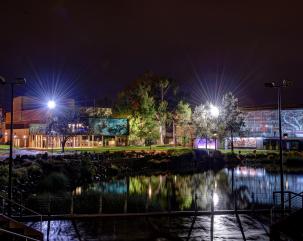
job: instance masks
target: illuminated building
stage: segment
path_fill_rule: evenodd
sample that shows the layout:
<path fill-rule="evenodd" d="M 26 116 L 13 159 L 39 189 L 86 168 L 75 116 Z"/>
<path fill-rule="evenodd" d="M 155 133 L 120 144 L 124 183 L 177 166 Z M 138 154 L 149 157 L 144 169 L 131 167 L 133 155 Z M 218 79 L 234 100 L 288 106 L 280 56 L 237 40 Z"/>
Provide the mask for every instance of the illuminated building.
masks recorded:
<path fill-rule="evenodd" d="M 275 150 L 278 149 L 279 134 L 278 117 L 278 111 L 273 107 L 265 107 L 261 108 L 243 108 L 245 115 L 245 126 L 243 134 L 241 138 L 239 137 L 234 138 L 234 148 L 246 148 L 269 149 Z M 281 111 L 282 122 L 283 148 L 291 150 L 292 149 L 296 150 L 303 149 L 303 108 L 294 107 L 292 108 L 286 108 Z"/>
<path fill-rule="evenodd" d="M 106 146 L 126 145 L 128 138 L 128 120 L 111 118 L 111 108 L 80 107 L 80 111 L 81 115 L 79 123 L 71 123 L 67 125 L 73 135 L 67 140 L 65 147 L 83 147 Z M 62 139 L 60 133 L 52 131 L 48 134 L 46 130 L 51 118 L 55 117 L 51 110 L 43 106 L 37 107 L 37 101 L 33 101 L 31 97 L 20 96 L 15 98 L 13 103 L 14 107 L 14 116 L 13 125 L 14 129 L 13 138 L 13 143 L 15 147 L 24 147 L 41 149 L 48 148 L 60 148 Z M 10 120 L 11 112 L 6 112 L 2 130 L 2 139 L 0 136 L 0 142 L 5 143 L 9 143 L 10 125 Z M 66 108 L 75 108 L 75 102 L 71 99 L 67 99 L 60 105 Z"/>

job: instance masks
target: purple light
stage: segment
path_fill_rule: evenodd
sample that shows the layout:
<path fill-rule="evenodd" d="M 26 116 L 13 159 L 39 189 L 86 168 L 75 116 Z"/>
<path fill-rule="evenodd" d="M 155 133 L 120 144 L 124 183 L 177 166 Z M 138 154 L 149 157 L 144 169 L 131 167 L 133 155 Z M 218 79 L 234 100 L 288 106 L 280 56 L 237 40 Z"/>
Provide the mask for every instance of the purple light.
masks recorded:
<path fill-rule="evenodd" d="M 194 143 L 194 147 L 200 149 L 206 149 L 206 139 L 204 138 L 199 138 L 195 139 Z M 215 149 L 216 145 L 216 140 L 212 139 L 208 139 L 207 142 L 207 149 Z"/>

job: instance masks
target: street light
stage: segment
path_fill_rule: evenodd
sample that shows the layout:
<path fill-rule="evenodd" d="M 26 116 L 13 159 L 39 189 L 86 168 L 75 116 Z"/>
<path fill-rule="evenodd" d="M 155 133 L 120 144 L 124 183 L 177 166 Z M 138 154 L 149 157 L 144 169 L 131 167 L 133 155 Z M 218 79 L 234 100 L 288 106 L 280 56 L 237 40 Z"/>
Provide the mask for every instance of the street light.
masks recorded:
<path fill-rule="evenodd" d="M 47 104 L 48 108 L 51 110 L 55 108 L 56 106 L 56 102 L 53 100 L 49 100 Z"/>
<path fill-rule="evenodd" d="M 52 111 L 56 108 L 56 102 L 54 100 L 50 100 L 47 102 L 47 106 L 50 111 L 50 115 L 49 117 L 51 120 L 51 128 L 50 132 L 51 136 L 52 148 L 52 157 L 53 155 L 53 151 L 54 145 L 53 141 L 54 143 L 53 132 L 52 128 L 53 126 L 53 118 L 52 113 L 53 115 Z M 49 140 L 49 136 L 48 134 L 48 138 Z M 48 145 L 47 148 L 50 146 L 47 144 Z"/>
<path fill-rule="evenodd" d="M 10 108 L 11 114 L 10 119 L 11 117 L 10 124 L 10 143 L 9 162 L 9 174 L 8 193 L 8 198 L 11 202 L 12 200 L 12 175 L 13 157 L 12 155 L 13 151 L 13 127 L 13 122 L 14 114 L 13 105 L 14 93 L 14 89 L 15 85 L 22 85 L 26 83 L 26 79 L 24 78 L 17 78 L 13 81 L 7 82 L 6 81 L 4 77 L 0 76 L 0 83 L 5 84 L 9 84 L 11 88 L 11 96 L 10 100 L 11 104 Z M 9 216 L 10 214 L 11 209 L 10 207 L 10 203 L 8 208 Z"/>
<path fill-rule="evenodd" d="M 277 88 L 278 92 L 278 112 L 279 132 L 279 149 L 280 169 L 280 180 L 281 198 L 281 202 L 282 212 L 284 215 L 284 184 L 283 169 L 282 142 L 282 132 L 281 113 L 281 93 L 282 88 L 284 88 L 292 86 L 292 81 L 284 80 L 281 82 L 275 82 L 265 83 L 264 86 L 270 88 Z"/>
<path fill-rule="evenodd" d="M 210 113 L 212 116 L 213 117 L 217 118 L 219 115 L 219 108 L 216 106 L 212 104 L 210 104 Z"/>

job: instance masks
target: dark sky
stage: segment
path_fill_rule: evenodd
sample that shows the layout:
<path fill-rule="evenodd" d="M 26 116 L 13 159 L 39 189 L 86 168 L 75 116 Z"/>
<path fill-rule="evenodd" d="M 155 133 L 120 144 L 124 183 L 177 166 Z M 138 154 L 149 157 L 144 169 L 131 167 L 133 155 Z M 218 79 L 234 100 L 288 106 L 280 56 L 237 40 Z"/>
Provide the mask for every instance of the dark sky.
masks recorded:
<path fill-rule="evenodd" d="M 294 87 L 286 91 L 284 101 L 289 104 L 302 104 L 303 80 L 303 23 L 302 4 L 291 1 L 217 1 L 187 0 L 181 1 L 162 0 L 88 1 L 37 1 L 26 0 L 7 1 L 1 0 L 0 5 L 0 75 L 10 78 L 17 76 L 25 76 L 28 82 L 26 88 L 19 88 L 19 93 L 34 94 L 43 89 L 62 89 L 80 100 L 108 97 L 112 98 L 132 80 L 147 70 L 173 78 L 191 95 L 194 104 L 209 98 L 217 98 L 224 92 L 231 90 L 238 96 L 242 105 L 270 104 L 276 101 L 274 91 L 263 87 L 263 82 L 287 79 L 294 80 Z M 4 102 L 8 91 L 1 86 L 0 101 Z"/>

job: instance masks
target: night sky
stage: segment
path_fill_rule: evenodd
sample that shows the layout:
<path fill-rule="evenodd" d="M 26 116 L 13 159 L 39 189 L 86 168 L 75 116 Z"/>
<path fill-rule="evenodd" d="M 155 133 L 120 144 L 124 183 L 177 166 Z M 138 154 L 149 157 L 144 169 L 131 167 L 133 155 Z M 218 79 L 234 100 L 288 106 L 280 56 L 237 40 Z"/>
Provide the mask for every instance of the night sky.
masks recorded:
<path fill-rule="evenodd" d="M 213 1 L 209 3 L 200 0 L 174 1 L 167 0 L 157 1 L 130 0 L 120 1 L 109 0 L 91 1 L 6 1 L 0 0 L 0 24 L 1 28 L 0 47 L 0 75 L 9 78 L 24 76 L 28 82 L 26 88 L 19 88 L 18 94 L 34 95 L 39 92 L 39 88 L 69 89 L 67 95 L 83 102 L 106 97 L 114 99 L 118 92 L 134 79 L 147 70 L 173 78 L 190 94 L 192 103 L 197 104 L 206 99 L 218 97 L 226 91 L 232 91 L 239 97 L 241 105 L 274 104 L 276 99 L 274 90 L 264 88 L 262 83 L 286 79 L 294 80 L 294 87 L 286 90 L 284 102 L 288 104 L 303 104 L 302 96 L 303 86 L 303 22 L 302 5 L 289 1 L 252 1 L 252 5 L 245 1 Z M 0 103 L 4 103 L 8 96 L 6 87 L 0 86 Z"/>

